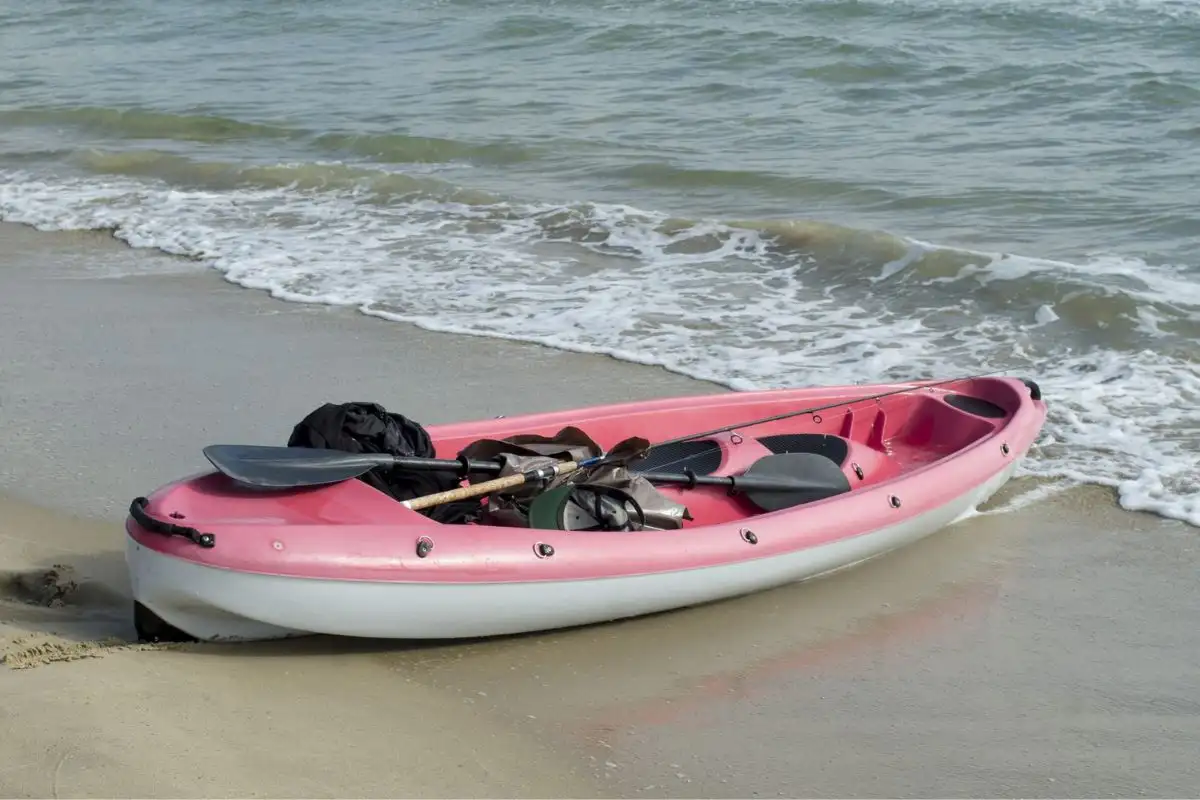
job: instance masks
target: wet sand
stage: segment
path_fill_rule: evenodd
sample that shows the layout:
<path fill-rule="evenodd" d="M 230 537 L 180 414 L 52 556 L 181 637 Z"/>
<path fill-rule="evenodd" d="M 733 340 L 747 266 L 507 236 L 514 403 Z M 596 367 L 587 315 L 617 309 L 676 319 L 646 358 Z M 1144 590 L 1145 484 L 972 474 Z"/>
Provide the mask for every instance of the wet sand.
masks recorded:
<path fill-rule="evenodd" d="M 436 685 L 485 692 L 500 715 L 536 715 L 536 725 L 585 755 L 599 777 L 644 796 L 1096 797 L 1189 796 L 1199 784 L 1200 701 L 1193 681 L 1200 637 L 1196 627 L 1194 532 L 1110 514 L 1108 493 L 1083 490 L 1037 507 L 976 517 L 913 547 L 841 575 L 716 605 L 656 617 L 451 653 L 426 668 Z"/>
<path fill-rule="evenodd" d="M 700 608 L 572 631 L 432 646 L 326 638 L 247 645 L 133 646 L 119 526 L 129 499 L 173 477 L 206 468 L 199 448 L 213 441 L 284 443 L 293 423 L 322 401 L 374 400 L 426 423 L 716 388 L 663 371 L 512 343 L 434 334 L 336 309 L 282 303 L 231 285 L 193 262 L 127 249 L 101 234 L 48 234 L 0 224 L 0 425 L 5 432 L 0 476 L 0 671 L 0 794 L 7 796 L 1138 796 L 1187 796 L 1200 784 L 1200 699 L 1193 677 L 1200 653 L 1195 529 L 1117 510 L 1109 492 L 1084 486 L 1020 506 L 1035 483 L 1018 479 L 990 505 L 1002 511 L 976 516 L 901 552 L 826 579 Z"/>
<path fill-rule="evenodd" d="M 477 713 L 454 694 L 390 672 L 352 650 L 276 659 L 265 651 L 129 645 L 127 592 L 108 570 L 118 565 L 115 524 L 79 523 L 9 501 L 0 505 L 0 563 L 17 567 L 39 564 L 29 572 L 40 577 L 47 561 L 74 565 L 76 590 L 65 592 L 56 608 L 26 603 L 37 597 L 14 587 L 11 572 L 6 576 L 0 602 L 0 786 L 0 797 L 431 797 L 565 796 L 589 786 L 586 771 L 547 757 L 531 736 Z"/>

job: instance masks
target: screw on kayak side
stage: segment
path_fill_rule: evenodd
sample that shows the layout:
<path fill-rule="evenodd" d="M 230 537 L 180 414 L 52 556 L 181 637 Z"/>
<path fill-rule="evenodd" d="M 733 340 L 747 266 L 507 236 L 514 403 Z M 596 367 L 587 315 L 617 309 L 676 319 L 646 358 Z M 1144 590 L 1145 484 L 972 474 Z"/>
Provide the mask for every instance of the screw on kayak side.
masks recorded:
<path fill-rule="evenodd" d="M 758 543 L 758 537 L 754 532 L 748 529 L 740 529 L 740 537 L 749 544 L 754 545 Z"/>
<path fill-rule="evenodd" d="M 425 558 L 434 547 L 433 541 L 428 537 L 423 536 L 418 539 L 416 547 L 416 553 L 418 557 Z"/>
<path fill-rule="evenodd" d="M 1006 456 L 1009 455 L 1010 451 L 1009 445 L 1006 443 L 1002 443 L 1001 450 L 1002 454 Z"/>
<path fill-rule="evenodd" d="M 889 504 L 894 508 L 901 508 L 901 499 L 894 495 L 889 496 Z"/>
<path fill-rule="evenodd" d="M 851 465 L 854 472 L 859 480 L 864 479 L 864 474 L 863 470 L 860 465 L 856 463 L 852 463 Z"/>
<path fill-rule="evenodd" d="M 550 544 L 538 542 L 534 548 L 536 555 L 540 558 L 547 558 L 553 556 L 555 552 L 554 548 Z"/>

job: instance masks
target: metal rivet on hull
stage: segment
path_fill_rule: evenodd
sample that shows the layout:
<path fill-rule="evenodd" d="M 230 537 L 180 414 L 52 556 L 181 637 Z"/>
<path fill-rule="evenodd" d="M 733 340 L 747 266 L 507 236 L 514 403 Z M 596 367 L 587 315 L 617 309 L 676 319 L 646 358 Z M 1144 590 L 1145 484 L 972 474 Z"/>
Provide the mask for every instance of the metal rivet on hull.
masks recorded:
<path fill-rule="evenodd" d="M 897 496 L 893 495 L 889 497 L 889 501 L 890 505 L 894 508 L 901 508 L 901 500 Z"/>
<path fill-rule="evenodd" d="M 434 547 L 433 541 L 428 537 L 420 537 L 417 542 L 416 547 L 416 553 L 418 557 L 425 558 Z"/>
<path fill-rule="evenodd" d="M 754 545 L 758 543 L 758 537 L 754 532 L 748 529 L 741 529 L 740 532 L 741 538 L 749 544 Z"/>
<path fill-rule="evenodd" d="M 534 547 L 535 554 L 540 558 L 547 558 L 553 556 L 555 552 L 554 548 L 550 544 L 538 542 Z"/>
<path fill-rule="evenodd" d="M 1003 443 L 1001 448 L 1002 454 L 1006 456 L 1009 455 L 1010 451 L 1009 445 L 1007 443 Z"/>

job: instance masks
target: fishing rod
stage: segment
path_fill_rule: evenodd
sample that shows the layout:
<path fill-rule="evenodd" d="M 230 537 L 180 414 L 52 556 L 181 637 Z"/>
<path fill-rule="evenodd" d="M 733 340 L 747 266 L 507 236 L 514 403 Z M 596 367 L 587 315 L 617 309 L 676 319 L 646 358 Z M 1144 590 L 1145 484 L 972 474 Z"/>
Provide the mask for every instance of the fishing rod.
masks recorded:
<path fill-rule="evenodd" d="M 759 463 L 779 461 L 784 472 L 801 472 L 787 477 L 794 479 L 784 484 L 771 486 L 767 491 L 798 493 L 788 498 L 771 500 L 759 496 L 756 502 L 760 507 L 774 510 L 799 503 L 800 492 L 837 493 L 846 481 L 839 467 L 831 461 L 807 454 L 765 456 Z M 540 484 L 560 476 L 607 463 L 613 456 L 609 454 L 578 461 L 555 462 L 505 477 L 407 500 L 402 503 L 409 509 L 418 510 L 432 506 L 528 484 Z M 655 448 L 775 421 L 818 412 L 865 401 L 875 401 L 901 393 L 994 375 L 1008 370 L 1000 369 L 989 372 L 909 386 L 875 394 L 774 415 L 751 421 L 737 423 L 652 444 L 639 454 L 642 458 Z M 690 486 L 695 486 L 700 479 L 689 470 L 685 470 L 684 476 Z M 798 455 L 807 461 L 802 467 L 787 460 Z M 654 473 L 644 473 L 645 477 L 652 478 Z M 672 475 L 665 483 L 679 476 Z"/>
<path fill-rule="evenodd" d="M 701 432 L 693 433 L 651 444 L 643 453 L 643 458 L 656 448 L 684 442 L 772 422 L 809 414 L 813 414 L 859 402 L 879 400 L 887 397 L 921 389 L 926 389 L 948 384 L 981 378 L 1009 371 L 1011 367 L 989 371 L 982 373 L 908 386 L 879 393 L 778 414 L 754 420 L 740 422 Z M 605 463 L 606 454 L 579 462 L 580 467 L 596 466 Z M 669 466 L 692 457 L 686 456 L 659 466 Z"/>
<path fill-rule="evenodd" d="M 476 461 L 460 458 L 455 460 L 396 456 L 386 453 L 353 453 L 323 449 L 221 444 L 204 447 L 204 454 L 218 470 L 242 483 L 265 488 L 289 488 L 327 484 L 357 477 L 377 467 L 422 470 L 456 470 L 464 472 L 499 473 L 503 467 L 499 461 Z M 867 402 L 906 392 L 993 375 L 1007 370 L 996 370 L 991 372 L 907 386 L 879 393 L 777 414 L 755 420 L 740 422 L 647 445 L 645 449 L 634 455 L 634 459 L 646 456 L 655 448 L 789 418 L 818 412 L 859 402 Z M 524 474 L 476 485 L 469 490 L 473 495 L 479 487 L 494 488 L 505 480 L 504 488 L 533 480 L 542 480 L 571 471 L 629 459 L 630 453 L 615 455 L 611 452 L 575 462 L 558 462 Z M 688 470 L 680 474 L 660 472 L 664 468 L 695 457 L 690 455 L 657 466 L 654 472 L 636 473 L 656 482 L 671 483 L 685 482 L 689 485 L 729 483 L 728 475 L 702 479 Z M 467 496 L 463 490 L 453 490 L 426 498 L 416 498 L 410 507 L 417 508 Z"/>

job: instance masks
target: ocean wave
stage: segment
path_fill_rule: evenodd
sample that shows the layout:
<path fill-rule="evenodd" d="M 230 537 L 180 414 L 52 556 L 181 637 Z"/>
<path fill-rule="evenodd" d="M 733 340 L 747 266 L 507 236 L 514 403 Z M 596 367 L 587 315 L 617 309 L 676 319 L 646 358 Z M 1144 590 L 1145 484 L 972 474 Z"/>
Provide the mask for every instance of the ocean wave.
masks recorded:
<path fill-rule="evenodd" d="M 360 167 L 341 163 L 313 163 L 251 164 L 216 161 L 203 161 L 157 150 L 111 151 L 89 149 L 72 152 L 69 161 L 93 174 L 153 179 L 174 186 L 222 190 L 241 188 L 268 189 L 286 188 L 299 191 L 350 192 L 384 203 L 413 198 L 435 199 L 479 205 L 496 203 L 497 199 L 483 192 L 461 188 L 435 177 Z"/>
<path fill-rule="evenodd" d="M 0 218 L 48 229 L 104 229 L 130 244 L 203 260 L 233 282 L 288 300 L 349 306 L 371 315 L 442 331 L 520 340 L 659 366 L 738 389 L 932 377 L 1008 367 L 1039 381 L 1052 407 L 1046 432 L 1025 469 L 1030 472 L 1116 487 L 1123 505 L 1200 525 L 1200 363 L 1195 345 L 1200 303 L 1195 285 L 1167 268 L 1106 256 L 1075 263 L 947 248 L 884 232 L 804 220 L 687 220 L 628 206 L 593 203 L 558 205 L 524 203 L 460 189 L 446 182 L 340 165 L 238 165 L 201 162 L 160 154 L 89 155 L 89 177 L 53 177 L 26 171 L 0 172 Z M 1128 330 L 1114 330 L 1116 320 L 1133 321 Z"/>
<path fill-rule="evenodd" d="M 246 122 L 219 116 L 196 114 L 176 114 L 133 109 L 90 107 L 0 109 L 0 124 L 11 126 L 64 126 L 111 137 L 129 139 L 175 139 L 200 142 L 210 142 L 247 139 L 284 139 L 298 137 L 303 133 L 283 127 Z"/>
<path fill-rule="evenodd" d="M 511 164 L 532 160 L 534 154 L 531 147 L 500 143 L 474 144 L 440 138 L 390 134 L 324 134 L 314 138 L 313 143 L 320 148 L 333 152 L 352 153 L 378 162 L 400 164 L 462 162 L 497 164 Z"/>
<path fill-rule="evenodd" d="M 60 108 L 23 108 L 0 111 L 0 125 L 35 127 L 64 127 L 117 140 L 171 140 L 209 144 L 249 140 L 297 142 L 327 153 L 362 157 L 380 163 L 412 164 L 419 163 L 471 162 L 494 164 L 518 163 L 535 157 L 530 147 L 492 142 L 477 144 L 441 138 L 390 133 L 383 134 L 314 132 L 300 128 L 241 121 L 218 115 L 170 113 L 143 110 L 96 107 L 64 107 Z"/>
<path fill-rule="evenodd" d="M 647 162 L 625 166 L 609 171 L 611 176 L 625 179 L 636 185 L 661 186 L 689 190 L 715 190 L 742 189 L 796 200 L 807 199 L 827 200 L 836 199 L 850 199 L 864 203 L 884 203 L 897 201 L 900 197 L 893 192 L 847 181 L 786 176 L 764 171 L 696 168 L 685 168 L 659 162 Z"/>
<path fill-rule="evenodd" d="M 444 214 L 439 202 L 456 207 L 444 222 L 467 217 L 476 236 L 521 224 L 543 241 L 580 245 L 603 257 L 643 259 L 658 264 L 665 255 L 717 262 L 733 252 L 744 269 L 754 263 L 766 271 L 783 267 L 822 276 L 828 285 L 864 292 L 920 292 L 943 305 L 955 305 L 966 294 L 986 312 L 1012 314 L 1024 308 L 1025 322 L 1058 323 L 1111 337 L 1138 332 L 1195 339 L 1200 336 L 1200 288 L 1186 276 L 1130 258 L 1096 257 L 1083 264 L 945 247 L 882 231 L 856 228 L 815 220 L 731 220 L 719 223 L 676 218 L 626 208 L 620 215 L 610 210 L 619 207 L 584 203 L 568 206 L 515 203 L 497 195 L 457 185 L 442 178 L 337 162 L 261 164 L 200 160 L 152 149 L 117 151 L 87 149 L 71 153 L 70 162 L 94 175 L 148 180 L 179 188 L 221 192 L 240 190 L 284 190 L 310 196 L 312 203 L 353 201 L 380 208 L 358 210 L 363 219 L 406 218 L 424 206 L 426 216 Z M 662 166 L 649 173 L 665 180 L 712 180 L 708 172 Z M 813 180 L 812 192 L 853 191 L 858 187 Z M 745 174 L 720 172 L 719 179 L 750 180 Z"/>

